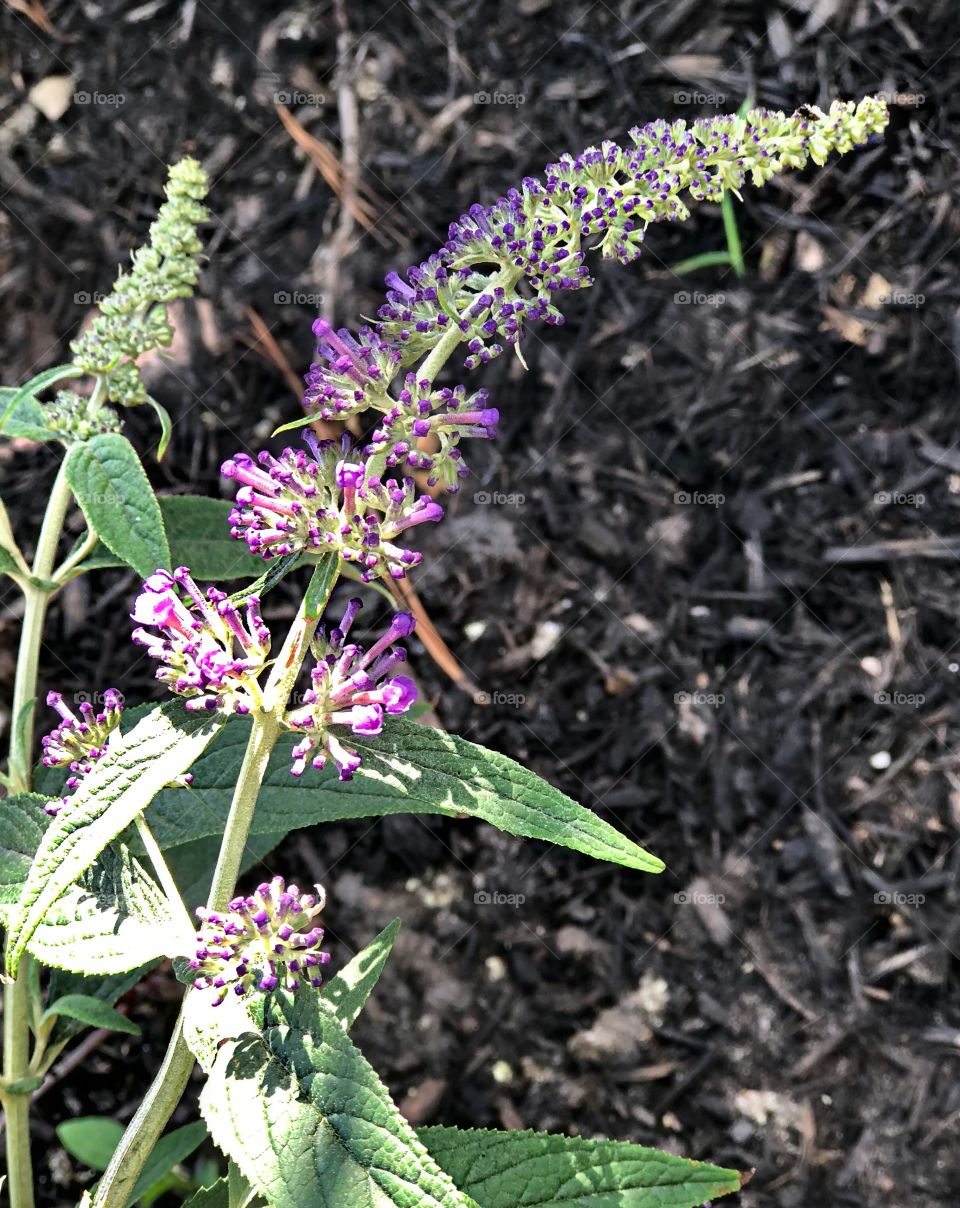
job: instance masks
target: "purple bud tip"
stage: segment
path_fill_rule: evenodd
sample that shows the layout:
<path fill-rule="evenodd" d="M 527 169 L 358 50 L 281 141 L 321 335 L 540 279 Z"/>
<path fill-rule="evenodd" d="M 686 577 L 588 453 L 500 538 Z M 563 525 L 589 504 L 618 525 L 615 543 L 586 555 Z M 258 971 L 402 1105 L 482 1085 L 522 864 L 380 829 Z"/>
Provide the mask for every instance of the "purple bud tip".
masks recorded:
<path fill-rule="evenodd" d="M 416 624 L 415 616 L 408 612 L 399 612 L 393 615 L 391 625 L 391 629 L 397 637 L 407 637 L 414 631 Z"/>

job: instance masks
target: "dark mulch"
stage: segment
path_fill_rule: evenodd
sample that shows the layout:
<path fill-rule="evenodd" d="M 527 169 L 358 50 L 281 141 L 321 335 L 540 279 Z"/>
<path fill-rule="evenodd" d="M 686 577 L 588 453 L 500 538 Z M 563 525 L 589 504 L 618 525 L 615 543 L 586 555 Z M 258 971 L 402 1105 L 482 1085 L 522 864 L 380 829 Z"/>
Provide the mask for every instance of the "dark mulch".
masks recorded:
<path fill-rule="evenodd" d="M 268 867 L 324 878 L 338 963 L 397 913 L 406 928 L 357 1038 L 415 1120 L 547 1128 L 634 1139 L 757 1170 L 744 1205 L 953 1205 L 960 1194 L 956 882 L 960 845 L 957 451 L 958 21 L 953 3 L 574 3 L 350 5 L 343 71 L 358 99 L 361 178 L 379 216 L 374 235 L 346 228 L 340 204 L 279 123 L 272 97 L 282 92 L 305 128 L 340 155 L 334 11 L 327 5 L 226 6 L 159 1 L 49 4 L 53 36 L 0 8 L 0 266 L 5 381 L 54 362 L 154 210 L 164 163 L 191 149 L 212 169 L 210 260 L 184 346 L 156 389 L 178 417 L 172 457 L 153 472 L 159 488 L 219 490 L 217 464 L 297 412 L 284 378 L 249 346 L 248 306 L 260 312 L 299 373 L 310 360 L 315 293 L 341 322 L 375 310 L 384 272 L 429 254 L 454 216 L 557 156 L 651 118 L 734 110 L 747 92 L 778 108 L 882 89 L 900 94 L 885 145 L 747 195 L 738 215 L 750 270 L 744 281 L 714 269 L 679 279 L 669 267 L 687 255 L 724 246 L 719 212 L 702 207 L 685 227 L 655 230 L 639 268 L 601 267 L 596 288 L 567 302 L 567 330 L 536 332 L 524 347 L 529 373 L 506 357 L 483 377 L 504 417 L 501 439 L 471 455 L 477 476 L 424 543 L 428 561 L 415 583 L 439 628 L 491 702 L 482 707 L 452 687 L 415 647 L 415 666 L 446 727 L 516 756 L 662 855 L 671 871 L 653 879 L 498 835 L 477 824 L 411 820 L 345 825 L 289 840 Z M 64 1116 L 95 1111 L 129 1117 L 173 1012 L 158 976 L 130 1001 L 149 1038 L 142 1050 L 115 1039 L 41 1101 L 37 1151 L 44 1205 L 73 1201 L 81 1184 L 51 1135 Z M 112 642 L 135 585 L 117 577 L 75 586 L 52 617 L 43 688 L 121 683 L 129 694 L 154 694 L 148 668 Z M 54 463 L 47 449 L 0 461 L 6 501 L 22 526 Z M 92 98 L 51 123 L 27 106 L 26 90 L 48 75 L 67 73 Z M 11 668 L 16 612 L 5 593 L 2 675 Z M 148 416 L 132 416 L 129 430 L 144 450 L 157 438 Z M 523 896 L 522 904 L 484 904 L 481 893 Z M 524 98 L 482 105 L 476 93 Z"/>

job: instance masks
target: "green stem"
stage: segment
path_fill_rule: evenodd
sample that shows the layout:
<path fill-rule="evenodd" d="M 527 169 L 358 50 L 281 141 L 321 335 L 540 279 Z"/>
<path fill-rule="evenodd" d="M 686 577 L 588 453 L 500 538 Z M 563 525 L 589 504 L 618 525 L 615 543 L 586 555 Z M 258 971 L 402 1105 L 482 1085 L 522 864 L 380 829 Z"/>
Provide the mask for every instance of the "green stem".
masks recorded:
<path fill-rule="evenodd" d="M 29 790 L 34 731 L 34 703 L 37 689 L 39 656 L 46 613 L 52 593 L 30 584 L 24 584 L 25 610 L 16 666 L 12 709 L 13 731 L 11 738 L 10 763 L 11 788 L 13 792 L 25 792 Z M 34 578 L 46 581 L 50 580 L 70 496 L 62 462 L 50 496 L 39 538 L 32 570 Z"/>
<path fill-rule="evenodd" d="M 725 192 L 721 200 L 721 209 L 731 266 L 736 276 L 742 278 L 747 273 L 737 223 L 734 205 L 729 193 Z"/>
<path fill-rule="evenodd" d="M 12 1208 L 34 1208 L 33 1185 L 29 1122 L 30 1094 L 8 1094 L 4 1092 L 0 1096 L 6 1119 L 6 1152 L 9 1201 Z M 30 996 L 24 961 L 15 981 L 4 988 L 3 1067 L 4 1082 L 10 1084 L 30 1075 L 30 1066 L 28 1021 Z"/>
<path fill-rule="evenodd" d="M 83 541 L 72 554 L 68 555 L 63 562 L 53 573 L 53 579 L 59 586 L 66 582 L 71 572 L 96 548 L 99 539 L 94 531 L 90 530 Z"/>
<path fill-rule="evenodd" d="M 321 614 L 338 576 L 324 562 L 316 567 L 307 595 L 289 631 L 264 691 L 264 709 L 255 713 L 231 805 L 207 904 L 209 910 L 222 910 L 233 895 L 257 800 L 272 751 L 282 731 L 281 720 Z M 162 1066 L 120 1142 L 101 1181 L 95 1202 L 96 1208 L 124 1208 L 145 1163 L 182 1096 L 195 1061 L 183 1038 L 183 1014 L 182 1009 Z M 323 584 L 319 594 L 315 589 L 315 584 Z"/>
<path fill-rule="evenodd" d="M 192 938 L 195 932 L 195 928 L 161 849 L 151 829 L 141 813 L 136 820 L 137 830 L 154 870 L 171 906 L 180 916 L 180 922 L 187 938 Z"/>
<path fill-rule="evenodd" d="M 11 790 L 15 793 L 29 791 L 35 724 L 35 710 L 40 650 L 46 613 L 52 592 L 24 583 L 25 610 L 20 639 L 14 685 L 9 766 Z M 11 1208 L 33 1208 L 34 1203 L 29 1124 L 30 1094 L 3 1094 L 2 1099 L 6 1120 L 6 1144 L 8 1191 Z M 29 962 L 23 961 L 14 983 L 4 986 L 3 1063 L 3 1082 L 8 1085 L 27 1077 L 30 1071 L 29 1034 L 30 1005 Z M 48 502 L 38 541 L 32 571 L 36 579 L 49 580 L 52 571 L 70 497 L 62 462 Z"/>

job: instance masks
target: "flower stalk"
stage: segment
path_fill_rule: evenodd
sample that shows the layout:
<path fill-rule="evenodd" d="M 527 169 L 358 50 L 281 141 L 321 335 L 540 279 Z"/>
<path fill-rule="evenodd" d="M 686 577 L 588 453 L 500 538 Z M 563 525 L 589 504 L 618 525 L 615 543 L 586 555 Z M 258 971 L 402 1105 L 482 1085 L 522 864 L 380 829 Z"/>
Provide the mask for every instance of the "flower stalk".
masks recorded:
<path fill-rule="evenodd" d="M 262 707 L 252 711 L 252 725 L 231 805 L 206 907 L 208 911 L 221 912 L 234 893 L 255 808 L 271 754 L 281 732 L 281 720 L 321 616 L 338 577 L 338 562 L 324 558 L 314 571 L 313 578 L 264 689 Z M 138 1110 L 124 1134 L 99 1185 L 94 1208 L 124 1208 L 141 1171 L 182 1096 L 195 1061 L 184 1039 L 182 1009 L 163 1063 Z"/>

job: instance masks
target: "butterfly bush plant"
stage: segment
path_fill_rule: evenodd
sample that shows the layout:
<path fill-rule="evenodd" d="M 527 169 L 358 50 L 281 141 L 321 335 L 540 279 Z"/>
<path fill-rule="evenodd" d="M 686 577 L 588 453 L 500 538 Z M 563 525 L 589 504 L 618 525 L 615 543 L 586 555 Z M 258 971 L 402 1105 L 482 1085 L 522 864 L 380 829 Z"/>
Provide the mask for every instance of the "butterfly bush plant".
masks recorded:
<path fill-rule="evenodd" d="M 199 1208 L 253 1204 L 513 1208 L 519 1204 L 695 1206 L 740 1188 L 745 1174 L 630 1144 L 559 1135 L 409 1126 L 349 1034 L 392 948 L 397 920 L 340 968 L 324 947 L 322 888 L 302 884 L 294 868 L 238 895 L 238 878 L 293 829 L 343 819 L 409 813 L 477 817 L 513 835 L 546 841 L 644 873 L 660 872 L 664 864 L 518 763 L 413 720 L 418 688 L 404 668 L 415 617 L 403 610 L 367 622 L 387 583 L 415 572 L 424 555 L 409 547 L 411 531 L 443 519 L 443 499 L 468 477 L 468 442 L 495 438 L 500 416 L 470 372 L 521 344 L 529 323 L 563 324 L 563 297 L 591 285 L 590 252 L 632 263 L 654 223 L 686 219 L 690 200 L 712 201 L 871 141 L 887 124 L 883 102 L 872 99 L 787 115 L 762 110 L 692 123 L 659 121 L 555 163 L 489 206 L 476 205 L 451 226 L 446 243 L 421 264 L 389 276 L 377 319 L 354 334 L 317 319 L 318 357 L 307 376 L 301 434 L 279 453 L 238 450 L 221 466 L 233 503 L 194 496 L 156 497 L 122 425 L 126 407 L 156 408 L 164 453 L 171 420 L 145 390 L 137 359 L 172 340 L 167 304 L 192 292 L 199 272 L 206 177 L 195 160 L 174 165 L 151 234 L 71 350 L 72 360 L 0 394 L 0 435 L 59 446 L 63 454 L 28 561 L 0 504 L 0 567 L 24 599 L 3 799 L 0 803 L 0 905 L 5 932 L 3 1070 L 7 1192 L 14 1208 L 33 1205 L 29 1120 L 31 1094 L 84 1026 L 137 1030 L 113 1004 L 158 963 L 185 984 L 182 1007 L 160 1070 L 84 1203 L 119 1208 L 155 1192 L 208 1133 L 227 1160 L 227 1174 L 189 1200 Z M 94 685 L 73 700 L 54 690 L 39 700 L 38 659 L 48 604 L 73 578 L 110 567 L 133 567 L 143 584 L 125 603 L 131 621 L 103 637 L 154 663 L 162 703 L 133 705 L 114 686 Z M 264 598 L 284 579 L 301 584 L 302 600 L 286 634 L 264 622 Z M 199 1123 L 166 1130 L 196 1064 L 204 1074 Z M 347 421 L 364 436 L 318 439 L 317 421 Z M 83 534 L 67 548 L 64 521 L 78 508 Z M 451 361 L 469 376 L 454 383 Z"/>

